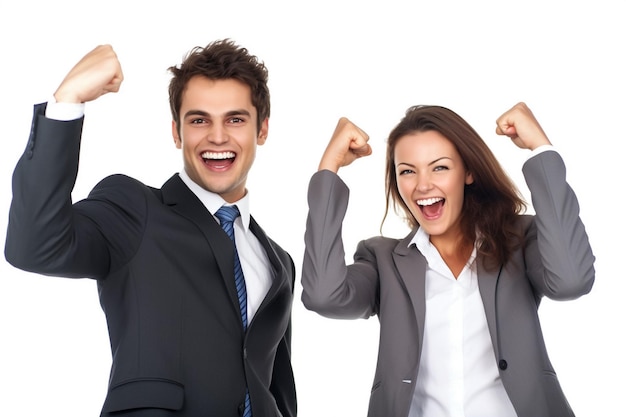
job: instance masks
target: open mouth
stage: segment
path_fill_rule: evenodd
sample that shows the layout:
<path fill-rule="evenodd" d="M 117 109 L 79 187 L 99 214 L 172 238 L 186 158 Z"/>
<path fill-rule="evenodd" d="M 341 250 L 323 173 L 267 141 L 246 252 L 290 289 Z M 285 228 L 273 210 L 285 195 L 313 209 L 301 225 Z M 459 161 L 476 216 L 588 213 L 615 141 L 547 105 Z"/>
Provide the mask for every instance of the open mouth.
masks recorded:
<path fill-rule="evenodd" d="M 201 158 L 202 158 L 205 165 L 211 168 L 217 169 L 221 169 L 225 168 L 229 166 L 234 162 L 236 155 L 234 152 L 227 151 L 225 152 L 208 152 L 208 151 L 201 154 Z"/>
<path fill-rule="evenodd" d="M 445 203 L 445 199 L 440 197 L 431 198 L 418 200 L 416 202 L 426 219 L 431 219 L 436 218 L 442 213 L 443 207 Z"/>

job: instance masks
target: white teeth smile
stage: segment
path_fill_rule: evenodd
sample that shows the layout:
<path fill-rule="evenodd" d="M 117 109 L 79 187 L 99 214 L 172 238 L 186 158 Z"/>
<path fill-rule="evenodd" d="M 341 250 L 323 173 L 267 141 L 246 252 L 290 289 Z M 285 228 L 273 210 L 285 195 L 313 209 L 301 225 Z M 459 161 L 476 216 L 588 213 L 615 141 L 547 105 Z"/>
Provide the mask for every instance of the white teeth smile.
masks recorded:
<path fill-rule="evenodd" d="M 217 160 L 226 159 L 230 159 L 235 157 L 235 153 L 231 152 L 205 152 L 201 154 L 201 157 L 205 159 L 219 159 Z"/>
<path fill-rule="evenodd" d="M 428 206 L 436 203 L 443 200 L 443 198 L 439 197 L 435 198 L 431 198 L 419 200 L 416 201 L 417 204 L 421 206 Z"/>

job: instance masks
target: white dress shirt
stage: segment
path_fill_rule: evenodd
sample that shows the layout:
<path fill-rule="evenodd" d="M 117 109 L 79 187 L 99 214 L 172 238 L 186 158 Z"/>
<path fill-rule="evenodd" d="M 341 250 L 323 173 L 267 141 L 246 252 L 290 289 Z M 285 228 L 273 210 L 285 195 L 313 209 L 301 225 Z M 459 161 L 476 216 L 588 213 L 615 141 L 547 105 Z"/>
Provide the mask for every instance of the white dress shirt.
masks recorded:
<path fill-rule="evenodd" d="M 428 262 L 425 278 L 426 310 L 424 337 L 416 385 L 410 410 L 409 417 L 514 417 L 516 414 L 500 378 L 480 293 L 476 268 L 476 247 L 472 253 L 467 264 L 456 279 L 436 249 L 429 241 L 429 235 L 420 228 L 412 240 Z"/>
<path fill-rule="evenodd" d="M 249 229 L 250 220 L 249 199 L 249 194 L 247 193 L 242 199 L 235 203 L 239 209 L 240 215 L 234 223 L 235 240 L 246 284 L 247 298 L 247 307 L 248 323 L 250 323 L 272 284 L 271 264 L 265 250 L 256 237 Z M 48 102 L 46 109 L 46 118 L 65 121 L 77 119 L 84 115 L 85 103 L 57 103 L 52 97 Z M 183 169 L 179 176 L 189 188 L 200 200 L 213 216 L 222 205 L 227 204 L 219 195 L 207 191 L 191 180 Z"/>
<path fill-rule="evenodd" d="M 250 220 L 249 199 L 249 193 L 233 204 L 228 204 L 218 195 L 208 191 L 196 184 L 183 169 L 179 174 L 182 180 L 201 201 L 210 213 L 219 221 L 214 215 L 223 205 L 236 205 L 241 215 L 235 219 L 234 226 L 235 241 L 243 272 L 246 285 L 247 297 L 247 315 L 249 324 L 272 285 L 271 264 L 265 250 L 254 234 L 249 229 Z"/>

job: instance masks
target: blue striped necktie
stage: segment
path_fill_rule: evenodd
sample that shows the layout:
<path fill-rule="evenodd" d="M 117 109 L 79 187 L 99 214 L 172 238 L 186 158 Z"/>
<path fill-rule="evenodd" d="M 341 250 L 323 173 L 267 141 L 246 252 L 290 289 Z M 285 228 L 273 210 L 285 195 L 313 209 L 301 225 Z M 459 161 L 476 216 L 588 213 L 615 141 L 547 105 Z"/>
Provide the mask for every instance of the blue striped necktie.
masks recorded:
<path fill-rule="evenodd" d="M 237 206 L 223 206 L 214 214 L 220 221 L 220 225 L 233 242 L 234 248 L 234 269 L 235 281 L 241 316 L 244 329 L 247 329 L 247 298 L 246 287 L 244 277 L 235 243 L 234 228 L 234 221 L 240 214 Z M 246 395 L 244 405 L 243 417 L 252 417 L 249 393 L 246 389 Z"/>

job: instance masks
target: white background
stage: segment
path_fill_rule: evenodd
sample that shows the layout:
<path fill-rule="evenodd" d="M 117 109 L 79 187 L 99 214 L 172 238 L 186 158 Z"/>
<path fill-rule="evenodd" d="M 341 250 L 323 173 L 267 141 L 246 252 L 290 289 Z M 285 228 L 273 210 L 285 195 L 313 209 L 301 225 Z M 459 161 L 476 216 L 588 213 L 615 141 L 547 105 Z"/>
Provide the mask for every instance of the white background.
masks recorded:
<path fill-rule="evenodd" d="M 527 154 L 494 133 L 496 117 L 519 101 L 527 102 L 566 161 L 569 181 L 579 195 L 581 210 L 596 256 L 596 286 L 588 296 L 566 303 L 543 300 L 540 311 L 548 349 L 567 397 L 578 416 L 623 415 L 625 331 L 624 234 L 624 161 L 626 3 L 622 1 L 325 1 L 310 2 L 248 1 L 105 2 L 0 0 L 0 61 L 2 136 L 0 159 L 0 236 L 4 239 L 11 194 L 11 173 L 28 140 L 33 104 L 46 101 L 74 63 L 100 42 L 113 44 L 126 74 L 122 90 L 87 105 L 79 175 L 73 198 L 84 198 L 96 182 L 108 174 L 122 172 L 157 187 L 182 167 L 182 156 L 172 142 L 167 94 L 168 66 L 178 64 L 189 49 L 228 36 L 260 57 L 269 66 L 272 109 L 269 140 L 260 150 L 249 183 L 253 214 L 270 235 L 292 254 L 300 275 L 306 210 L 306 187 L 339 116 L 348 116 L 370 134 L 374 154 L 341 171 L 352 192 L 344 233 L 348 258 L 359 240 L 378 234 L 384 206 L 383 181 L 385 137 L 411 104 L 441 104 L 458 112 L 484 137 L 527 198 L 520 168 Z M 106 326 L 93 281 L 44 277 L 15 270 L 1 258 L 0 263 L 0 413 L 4 416 L 98 416 L 106 390 L 110 361 Z M 302 307 L 299 282 L 293 309 L 293 362 L 299 398 L 299 416 L 365 416 L 378 346 L 378 320 L 336 321 L 320 317 Z M 400 238 L 409 231 L 392 214 L 382 232 Z M 288 212 L 272 213 L 273 203 L 287 203 Z"/>

